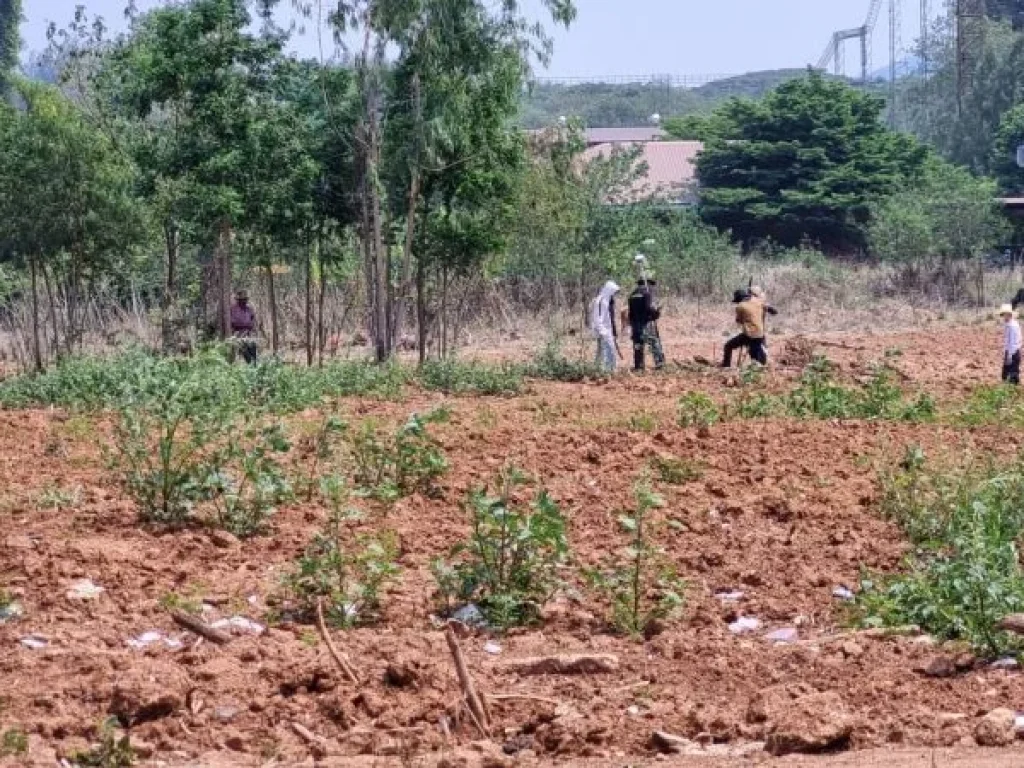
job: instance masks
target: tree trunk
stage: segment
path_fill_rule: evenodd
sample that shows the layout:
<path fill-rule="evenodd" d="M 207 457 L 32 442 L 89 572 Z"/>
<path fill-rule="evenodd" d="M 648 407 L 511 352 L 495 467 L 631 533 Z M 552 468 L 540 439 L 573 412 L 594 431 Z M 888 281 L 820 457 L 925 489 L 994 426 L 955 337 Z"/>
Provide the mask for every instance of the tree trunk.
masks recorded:
<path fill-rule="evenodd" d="M 37 257 L 33 256 L 29 258 L 31 274 L 32 308 L 32 329 L 33 351 L 35 370 L 40 374 L 43 370 L 43 362 L 40 336 L 37 281 Z"/>
<path fill-rule="evenodd" d="M 305 306 L 304 329 L 304 338 L 306 353 L 307 367 L 312 367 L 314 358 L 313 321 L 313 278 L 312 274 L 313 256 L 313 250 L 317 242 L 311 237 L 307 243 L 305 267 Z"/>
<path fill-rule="evenodd" d="M 393 329 L 392 344 L 400 343 L 404 321 L 409 309 L 411 287 L 413 248 L 416 211 L 420 194 L 421 178 L 420 159 L 422 143 L 422 108 L 420 76 L 414 72 L 412 80 L 412 94 L 415 125 L 415 145 L 411 170 L 411 177 L 408 201 L 405 237 L 402 257 L 400 286 L 392 320 Z"/>
<path fill-rule="evenodd" d="M 164 227 L 166 254 L 166 271 L 164 291 L 162 306 L 163 315 L 162 320 L 162 345 L 165 353 L 176 351 L 179 341 L 178 336 L 181 324 L 181 319 L 178 312 L 177 297 L 177 269 L 180 247 L 180 231 L 176 223 L 172 220 L 167 220 Z"/>
<path fill-rule="evenodd" d="M 425 286 L 425 267 L 422 260 L 417 260 L 416 279 L 417 320 L 418 342 L 418 359 L 421 366 L 425 363 L 427 351 L 427 320 Z"/>
<path fill-rule="evenodd" d="M 53 352 L 59 359 L 60 355 L 60 329 L 61 323 L 56 304 L 54 288 L 51 283 L 49 272 L 44 262 L 42 265 L 42 271 L 50 312 L 51 321 L 53 326 L 53 336 L 52 344 Z M 56 281 L 56 277 L 54 277 L 54 282 Z"/>
<path fill-rule="evenodd" d="M 318 243 L 319 285 L 317 316 L 318 365 L 322 368 L 324 360 L 324 352 L 326 344 L 326 333 L 324 311 L 326 284 L 326 271 L 322 238 L 322 229 L 317 232 Z"/>
<path fill-rule="evenodd" d="M 265 266 L 267 278 L 269 308 L 269 312 L 271 324 L 271 346 L 273 354 L 277 355 L 279 348 L 279 334 L 277 304 L 275 282 L 273 267 L 268 261 Z"/>
<path fill-rule="evenodd" d="M 215 251 L 214 255 L 219 285 L 219 298 L 220 332 L 221 340 L 227 340 L 231 335 L 231 292 L 232 270 L 231 247 L 232 227 L 228 221 L 224 220 L 218 226 Z"/>

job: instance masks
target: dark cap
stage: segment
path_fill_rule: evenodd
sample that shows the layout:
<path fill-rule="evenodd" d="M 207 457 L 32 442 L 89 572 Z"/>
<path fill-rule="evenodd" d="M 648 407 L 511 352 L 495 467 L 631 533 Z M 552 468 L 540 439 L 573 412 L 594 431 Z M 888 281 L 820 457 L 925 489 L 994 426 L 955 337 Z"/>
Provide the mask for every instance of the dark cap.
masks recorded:
<path fill-rule="evenodd" d="M 740 303 L 744 301 L 748 298 L 748 293 L 744 290 L 738 289 L 733 293 L 732 303 Z"/>

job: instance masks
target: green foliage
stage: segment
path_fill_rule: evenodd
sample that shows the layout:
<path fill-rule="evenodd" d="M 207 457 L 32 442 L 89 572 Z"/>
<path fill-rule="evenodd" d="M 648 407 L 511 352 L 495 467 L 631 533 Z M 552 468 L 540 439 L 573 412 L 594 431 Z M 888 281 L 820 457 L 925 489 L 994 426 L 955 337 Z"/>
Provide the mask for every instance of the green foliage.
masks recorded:
<path fill-rule="evenodd" d="M 845 386 L 835 379 L 833 364 L 826 358 L 818 356 L 803 371 L 799 386 L 785 397 L 785 406 L 789 415 L 798 418 L 843 419 L 854 418 L 918 422 L 934 420 L 936 407 L 930 396 L 923 394 L 909 403 L 905 400 L 903 390 L 893 382 L 893 371 L 886 363 L 876 365 L 867 381 L 854 388 Z"/>
<path fill-rule="evenodd" d="M 935 159 L 927 163 L 923 177 L 874 205 L 868 234 L 871 251 L 882 260 L 902 267 L 905 288 L 921 290 L 937 279 L 945 278 L 944 293 L 953 301 L 961 299 L 963 273 L 956 265 L 978 258 L 1000 242 L 1007 231 L 1007 225 L 996 201 L 997 189 L 992 181 L 975 177 L 965 170 Z"/>
<path fill-rule="evenodd" d="M 1008 466 L 990 463 L 962 468 L 929 468 L 920 449 L 910 448 L 899 468 L 882 475 L 884 513 L 904 527 L 916 551 L 908 558 L 906 573 L 889 575 L 864 575 L 856 607 L 857 618 L 867 625 L 916 624 L 941 639 L 964 639 L 989 656 L 1019 648 L 1019 642 L 996 628 L 997 622 L 1008 614 L 1024 611 L 1024 575 L 1021 571 L 1016 543 L 1024 527 L 1024 515 L 1018 502 L 1024 492 L 1024 461 L 1019 458 Z"/>
<path fill-rule="evenodd" d="M 406 422 L 389 435 L 374 420 L 367 420 L 350 435 L 350 447 L 354 468 L 355 483 L 362 493 L 382 501 L 391 502 L 415 492 L 434 493 L 436 480 L 448 470 L 448 464 L 442 448 L 434 436 L 429 433 L 428 425 L 448 420 L 449 411 L 439 408 L 423 415 L 412 414 Z"/>
<path fill-rule="evenodd" d="M 630 414 L 628 421 L 628 426 L 631 431 L 650 434 L 656 431 L 658 427 L 658 421 L 655 415 L 645 410 L 639 410 Z"/>
<path fill-rule="evenodd" d="M 642 635 L 652 622 L 673 618 L 681 610 L 684 603 L 683 592 L 685 585 L 665 558 L 663 550 L 652 543 L 653 525 L 651 517 L 654 510 L 664 505 L 664 500 L 653 492 L 645 482 L 635 488 L 636 504 L 634 512 L 620 517 L 619 522 L 630 539 L 619 558 L 606 562 L 603 567 L 584 572 L 590 583 L 607 595 L 611 603 L 611 622 L 621 632 L 634 636 Z"/>
<path fill-rule="evenodd" d="M 807 238 L 829 251 L 862 248 L 871 201 L 917 176 L 928 152 L 909 137 L 886 130 L 879 118 L 885 102 L 840 82 L 829 81 L 816 72 L 802 79 L 786 82 L 759 102 L 731 101 L 721 108 L 722 118 L 736 129 L 727 137 L 710 141 L 698 158 L 697 167 L 702 189 L 701 218 L 747 244 L 768 239 L 794 248 Z"/>
<path fill-rule="evenodd" d="M 692 427 L 707 428 L 718 422 L 721 418 L 721 414 L 716 404 L 708 395 L 698 392 L 691 392 L 680 397 L 677 406 L 677 421 L 680 427 Z"/>
<path fill-rule="evenodd" d="M 426 361 L 417 372 L 417 381 L 427 390 L 443 392 L 447 394 L 508 395 L 520 393 L 523 385 L 521 371 L 516 367 L 508 364 L 492 365 L 448 359 Z"/>
<path fill-rule="evenodd" d="M 526 483 L 526 477 L 517 469 L 510 467 L 502 471 L 497 478 L 497 496 L 489 496 L 486 488 L 471 491 L 466 505 L 473 521 L 470 539 L 452 549 L 450 562 L 439 558 L 431 564 L 440 593 L 450 608 L 454 602 L 476 601 L 491 625 L 501 628 L 529 623 L 537 619 L 541 608 L 552 597 L 560 582 L 558 570 L 569 554 L 564 519 L 556 504 L 544 490 L 538 491 L 531 506 L 525 507 L 517 503 L 514 496 L 518 487 Z"/>
<path fill-rule="evenodd" d="M 322 530 L 316 534 L 290 574 L 285 577 L 284 586 L 288 598 L 295 601 L 299 617 L 310 622 L 316 615 L 317 603 L 322 601 L 325 621 L 334 626 L 348 628 L 376 623 L 380 617 L 382 592 L 398 577 L 399 569 L 396 560 L 398 556 L 396 536 L 390 532 L 358 535 L 353 528 L 359 514 L 345 508 L 347 497 L 343 483 L 335 479 L 326 481 L 324 495 L 331 499 L 332 510 Z"/>
<path fill-rule="evenodd" d="M 562 352 L 560 343 L 556 340 L 550 340 L 525 368 L 525 375 L 533 378 L 556 381 L 569 382 L 579 382 L 589 380 L 601 380 L 607 378 L 607 374 L 602 367 L 590 359 L 571 359 Z"/>
<path fill-rule="evenodd" d="M 301 476 L 299 493 L 304 496 L 307 502 L 311 501 L 320 484 L 320 471 L 337 453 L 341 439 L 347 434 L 347 424 L 333 414 L 328 414 L 315 424 L 314 430 L 299 441 L 299 451 L 300 461 L 305 461 L 305 468 L 300 472 Z"/>
<path fill-rule="evenodd" d="M 1021 407 L 1024 403 L 1019 388 L 1003 384 L 978 386 L 974 388 L 963 405 L 953 415 L 953 423 L 963 426 L 972 427 L 990 424 L 1002 424 L 1007 426 L 1018 427 L 1024 424 L 1024 411 Z"/>
<path fill-rule="evenodd" d="M 117 732 L 118 722 L 116 718 L 109 718 L 101 724 L 99 731 L 100 742 L 89 750 L 76 753 L 72 759 L 75 765 L 93 768 L 128 768 L 136 764 L 136 756 L 128 734 L 119 737 Z"/>
<path fill-rule="evenodd" d="M 3 732 L 0 742 L 0 757 L 17 757 L 27 754 L 28 750 L 28 739 L 24 730 L 17 728 L 11 728 Z"/>
<path fill-rule="evenodd" d="M 1024 195 L 1024 169 L 1017 164 L 1017 148 L 1024 144 L 1024 104 L 1019 104 L 1006 112 L 1002 117 L 994 139 L 991 166 L 1002 193 L 1007 195 L 1016 196 Z"/>
<path fill-rule="evenodd" d="M 19 53 L 21 49 L 20 27 L 22 20 L 22 0 L 0 0 L 0 101 L 7 96 L 9 80 L 18 67 Z"/>
<path fill-rule="evenodd" d="M 667 456 L 657 456 L 652 462 L 652 467 L 656 473 L 659 480 L 670 485 L 683 485 L 701 479 L 704 473 L 704 467 L 699 463 L 693 460 Z"/>

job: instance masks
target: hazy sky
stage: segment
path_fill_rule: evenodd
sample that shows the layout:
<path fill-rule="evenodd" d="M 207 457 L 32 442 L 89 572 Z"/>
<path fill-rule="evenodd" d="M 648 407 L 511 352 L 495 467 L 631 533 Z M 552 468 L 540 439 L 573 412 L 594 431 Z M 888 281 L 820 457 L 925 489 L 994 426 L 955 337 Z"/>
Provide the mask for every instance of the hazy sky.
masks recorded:
<path fill-rule="evenodd" d="M 537 72 L 538 76 L 591 78 L 656 74 L 688 75 L 736 74 L 752 70 L 802 66 L 816 62 L 834 30 L 859 26 L 867 12 L 870 0 L 577 0 L 579 17 L 570 30 L 555 32 L 555 53 L 549 70 Z M 54 21 L 62 26 L 70 19 L 77 4 L 83 3 L 91 13 L 102 15 L 112 28 L 122 25 L 125 0 L 24 0 L 25 23 L 23 30 L 27 51 L 44 48 L 47 22 Z M 884 8 L 873 44 L 872 69 L 888 62 L 888 12 Z M 919 3 L 915 0 L 898 0 L 902 8 L 904 46 L 911 44 L 919 27 Z M 296 38 L 292 47 L 303 55 L 316 56 L 318 48 L 313 27 Z M 845 58 L 848 73 L 856 74 L 860 56 L 853 41 L 849 42 Z M 142 11 L 160 4 L 158 0 L 136 0 Z M 536 15 L 542 5 L 541 0 L 523 0 Z M 288 0 L 283 0 L 282 7 L 290 7 Z M 933 8 L 942 3 L 932 0 Z"/>

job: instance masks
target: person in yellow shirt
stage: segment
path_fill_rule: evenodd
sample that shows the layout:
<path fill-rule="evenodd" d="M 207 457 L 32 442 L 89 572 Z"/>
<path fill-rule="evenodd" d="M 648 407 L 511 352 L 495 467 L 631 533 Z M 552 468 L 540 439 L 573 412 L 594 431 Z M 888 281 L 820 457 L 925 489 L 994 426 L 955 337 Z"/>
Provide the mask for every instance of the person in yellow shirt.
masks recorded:
<path fill-rule="evenodd" d="M 762 365 L 767 365 L 767 355 L 765 347 L 765 321 L 768 314 L 777 314 L 776 310 L 766 303 L 764 291 L 759 287 L 752 287 L 748 293 L 738 289 L 734 294 L 733 301 L 736 305 L 736 321 L 741 327 L 741 332 L 729 340 L 725 345 L 722 368 L 730 368 L 733 354 L 737 349 L 746 348 L 752 360 Z"/>

